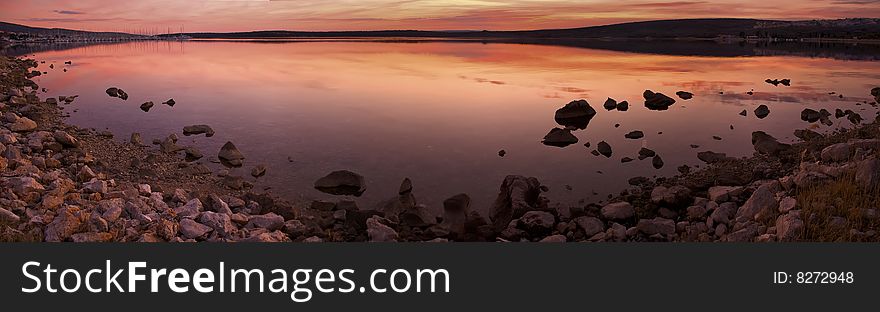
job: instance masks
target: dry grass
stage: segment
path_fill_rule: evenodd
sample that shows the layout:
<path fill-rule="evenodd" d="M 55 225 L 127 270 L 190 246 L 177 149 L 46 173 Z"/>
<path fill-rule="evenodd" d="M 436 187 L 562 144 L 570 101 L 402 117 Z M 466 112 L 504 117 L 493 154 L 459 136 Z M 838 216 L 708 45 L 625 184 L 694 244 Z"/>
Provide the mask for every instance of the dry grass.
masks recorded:
<path fill-rule="evenodd" d="M 880 189 L 867 190 L 855 182 L 854 174 L 850 173 L 829 181 L 799 190 L 797 197 L 798 206 L 802 209 L 801 215 L 805 225 L 803 241 L 841 242 L 862 241 L 869 240 L 863 237 L 849 233 L 852 228 L 863 232 L 877 229 L 878 219 L 867 219 L 864 212 L 868 209 L 877 209 L 880 202 Z M 832 220 L 836 217 L 843 218 L 846 222 L 836 222 Z"/>

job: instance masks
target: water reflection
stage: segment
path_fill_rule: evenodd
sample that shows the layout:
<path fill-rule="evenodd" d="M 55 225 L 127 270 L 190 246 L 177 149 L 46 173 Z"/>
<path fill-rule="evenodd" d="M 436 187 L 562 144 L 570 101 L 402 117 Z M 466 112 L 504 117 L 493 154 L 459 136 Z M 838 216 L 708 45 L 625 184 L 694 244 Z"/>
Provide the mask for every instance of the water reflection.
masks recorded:
<path fill-rule="evenodd" d="M 566 203 L 600 199 L 625 187 L 630 177 L 675 174 L 677 166 L 701 164 L 696 152 L 711 151 L 737 157 L 752 154 L 751 133 L 760 130 L 784 142 L 794 142 L 793 130 L 811 125 L 800 120 L 802 109 L 849 109 L 867 118 L 876 112 L 867 102 L 880 63 L 785 56 L 747 57 L 705 57 L 644 54 L 538 45 L 437 42 L 418 43 L 342 42 L 256 43 L 242 42 L 170 42 L 168 46 L 143 46 L 139 43 L 84 47 L 37 53 L 36 59 L 48 61 L 39 69 L 50 73 L 35 79 L 51 96 L 80 94 L 70 120 L 76 124 L 114 131 L 118 137 L 127 138 L 131 132 L 141 132 L 146 140 L 163 139 L 189 125 L 209 124 L 217 133 L 212 137 L 182 137 L 178 144 L 197 147 L 212 161 L 226 141 L 232 141 L 244 156 L 243 166 L 230 172 L 247 177 L 253 165 L 269 164 L 265 176 L 255 181 L 257 186 L 293 198 L 328 198 L 313 188 L 313 182 L 331 172 L 344 169 L 363 174 L 368 190 L 356 201 L 367 208 L 397 193 L 401 179 L 410 178 L 419 201 L 438 211 L 444 198 L 460 193 L 469 193 L 477 210 L 489 205 L 507 174 L 534 176 L 550 187 L 549 198 Z M 560 107 L 581 107 L 580 99 L 597 104 L 609 98 L 634 104 L 626 108 L 559 117 Z M 693 99 L 676 103 L 661 113 L 644 108 L 645 89 L 660 94 L 693 93 Z M 549 130 L 573 135 L 577 141 L 564 148 L 540 144 Z M 127 101 L 109 98 L 104 91 L 112 85 L 124 89 L 131 98 Z M 765 118 L 738 115 L 743 110 L 752 111 L 763 103 L 772 112 Z M 176 105 L 155 105 L 145 114 L 138 106 L 149 101 L 160 103 L 174 97 Z M 764 80 L 781 76 L 791 79 L 791 87 L 768 85 Z M 852 126 L 846 118 L 839 118 L 816 131 Z M 590 146 L 609 149 L 608 156 L 593 156 Z M 638 140 L 624 137 L 635 129 L 644 133 Z M 644 147 L 657 154 L 635 160 Z"/>

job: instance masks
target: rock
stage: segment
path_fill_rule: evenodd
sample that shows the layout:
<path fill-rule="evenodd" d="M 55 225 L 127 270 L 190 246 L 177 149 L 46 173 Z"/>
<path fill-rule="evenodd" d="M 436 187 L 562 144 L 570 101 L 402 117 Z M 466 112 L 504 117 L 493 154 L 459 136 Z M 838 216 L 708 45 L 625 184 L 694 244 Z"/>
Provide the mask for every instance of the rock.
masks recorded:
<path fill-rule="evenodd" d="M 26 117 L 19 118 L 9 126 L 9 130 L 16 132 L 29 132 L 35 130 L 37 126 L 36 122 Z"/>
<path fill-rule="evenodd" d="M 519 220 L 519 226 L 533 236 L 542 236 L 551 232 L 556 223 L 555 217 L 550 213 L 542 211 L 528 211 Z"/>
<path fill-rule="evenodd" d="M 409 194 L 412 192 L 413 188 L 412 181 L 408 178 L 404 178 L 399 188 L 399 195 L 404 195 Z"/>
<path fill-rule="evenodd" d="M 115 87 L 111 87 L 105 90 L 106 94 L 110 96 L 111 97 L 119 97 L 119 89 Z"/>
<path fill-rule="evenodd" d="M 645 101 L 645 107 L 651 110 L 667 110 L 669 106 L 675 103 L 675 100 L 661 93 L 655 93 L 650 90 L 646 90 L 643 94 Z"/>
<path fill-rule="evenodd" d="M 671 187 L 658 186 L 653 189 L 651 193 L 651 201 L 656 204 L 667 205 L 671 207 L 685 207 L 691 200 L 691 193 L 690 189 L 682 185 L 676 185 Z"/>
<path fill-rule="evenodd" d="M 327 175 L 317 180 L 314 185 L 315 188 L 322 192 L 335 195 L 347 195 L 360 196 L 365 190 L 365 184 L 364 177 L 356 173 L 345 170 L 340 170 L 338 171 L 334 171 Z"/>
<path fill-rule="evenodd" d="M 768 106 L 764 104 L 760 105 L 755 109 L 754 113 L 759 119 L 763 119 L 769 115 L 770 111 Z"/>
<path fill-rule="evenodd" d="M 555 112 L 555 119 L 558 124 L 565 126 L 571 126 L 580 129 L 585 129 L 591 120 L 596 114 L 596 110 L 592 108 L 588 102 L 584 100 L 577 100 L 569 103 Z"/>
<path fill-rule="evenodd" d="M 629 106 L 627 101 L 622 101 L 618 103 L 617 104 L 616 109 L 619 111 L 627 111 Z"/>
<path fill-rule="evenodd" d="M 801 120 L 806 121 L 812 123 L 818 121 L 821 117 L 820 113 L 819 112 L 808 108 L 801 111 Z"/>
<path fill-rule="evenodd" d="M 552 128 L 548 134 L 543 137 L 542 143 L 549 146 L 562 147 L 568 146 L 574 144 L 578 142 L 578 138 L 573 135 L 570 130 L 566 129 L 556 128 Z"/>
<path fill-rule="evenodd" d="M 185 160 L 190 162 L 195 161 L 204 157 L 204 155 L 197 148 L 193 147 L 185 147 L 183 149 L 185 156 Z"/>
<path fill-rule="evenodd" d="M 546 206 L 541 197 L 541 183 L 535 178 L 515 175 L 511 175 L 506 177 L 500 187 L 500 191 L 490 211 L 490 218 L 496 231 L 503 231 L 511 221 L 520 217 L 528 211 L 541 210 Z"/>
<path fill-rule="evenodd" d="M 207 125 L 191 125 L 183 127 L 183 134 L 186 136 L 205 134 L 206 137 L 212 137 L 215 133 L 211 127 Z"/>
<path fill-rule="evenodd" d="M 83 191 L 87 193 L 92 193 L 105 194 L 109 192 L 109 189 L 106 181 L 96 179 L 92 179 L 92 180 L 83 184 Z"/>
<path fill-rule="evenodd" d="M 575 219 L 575 223 L 579 228 L 583 230 L 586 237 L 591 237 L 597 234 L 605 231 L 605 226 L 603 222 L 597 218 L 593 217 L 586 216 L 582 216 Z"/>
<path fill-rule="evenodd" d="M 664 163 L 662 159 L 659 155 L 655 155 L 652 160 L 652 166 L 656 169 L 661 169 L 664 165 Z"/>
<path fill-rule="evenodd" d="M 802 237 L 805 227 L 804 223 L 800 218 L 799 213 L 793 211 L 779 216 L 776 220 L 775 227 L 776 225 L 776 235 L 780 241 L 797 241 Z"/>
<path fill-rule="evenodd" d="M 626 202 L 617 202 L 606 205 L 601 208 L 601 213 L 604 218 L 612 220 L 625 220 L 631 218 L 635 216 L 635 209 L 630 203 Z"/>
<path fill-rule="evenodd" d="M 693 94 L 689 92 L 683 91 L 679 91 L 675 93 L 678 97 L 684 100 L 688 100 L 693 98 Z"/>
<path fill-rule="evenodd" d="M 606 142 L 602 141 L 597 144 L 597 149 L 598 153 L 608 158 L 612 157 L 612 149 L 610 145 Z"/>
<path fill-rule="evenodd" d="M 782 151 L 790 148 L 790 144 L 779 143 L 776 138 L 762 131 L 756 131 L 752 133 L 752 139 L 751 139 L 754 149 L 758 152 L 763 154 L 774 155 L 778 155 Z"/>
<path fill-rule="evenodd" d="M 154 105 L 154 104 L 151 100 L 140 105 L 140 109 L 145 112 L 148 112 Z"/>
<path fill-rule="evenodd" d="M 643 147 L 639 150 L 638 154 L 639 153 L 638 159 L 641 160 L 648 158 L 650 158 L 656 156 L 656 152 L 650 149 Z"/>
<path fill-rule="evenodd" d="M 145 144 L 144 143 L 143 141 L 140 133 L 134 132 L 133 134 L 132 132 L 130 139 L 130 143 L 137 146 L 141 146 Z"/>
<path fill-rule="evenodd" d="M 758 187 L 752 194 L 750 198 L 738 209 L 736 216 L 738 218 L 742 217 L 755 220 L 756 221 L 762 221 L 775 214 L 778 209 L 778 203 L 775 198 L 770 183 L 767 183 Z"/>
<path fill-rule="evenodd" d="M 285 222 L 283 217 L 272 212 L 262 215 L 250 216 L 248 222 L 244 227 L 251 229 L 257 228 L 266 229 L 272 231 L 279 230 L 283 228 Z"/>
<path fill-rule="evenodd" d="M 16 224 L 20 221 L 20 217 L 14 213 L 4 208 L 0 207 L 0 224 Z"/>
<path fill-rule="evenodd" d="M 203 204 L 197 197 L 186 202 L 187 203 L 173 210 L 178 218 L 194 218 L 198 216 L 203 210 Z"/>
<path fill-rule="evenodd" d="M 632 161 L 635 160 L 629 157 L 624 157 L 620 159 L 621 163 L 627 163 Z"/>
<path fill-rule="evenodd" d="M 676 229 L 674 221 L 666 218 L 657 217 L 653 219 L 640 219 L 636 226 L 638 231 L 646 235 L 656 235 L 654 234 L 669 235 L 674 234 Z"/>
<path fill-rule="evenodd" d="M 174 99 L 170 99 L 162 103 L 163 104 L 173 107 L 176 103 Z"/>
<path fill-rule="evenodd" d="M 378 216 L 373 216 L 366 220 L 367 233 L 371 242 L 396 242 L 399 237 L 398 233 L 392 228 L 382 223 L 382 221 L 387 222 L 387 219 L 382 218 Z"/>
<path fill-rule="evenodd" d="M 506 151 L 502 149 L 503 150 L 499 150 L 498 154 L 500 157 L 504 157 L 505 156 L 507 152 Z"/>
<path fill-rule="evenodd" d="M 860 161 L 856 167 L 855 176 L 855 180 L 860 186 L 869 191 L 876 190 L 880 184 L 880 160 L 873 158 Z"/>
<path fill-rule="evenodd" d="M 603 107 L 607 110 L 612 110 L 616 109 L 617 105 L 617 101 L 613 99 L 609 98 L 608 98 L 603 105 Z"/>
<path fill-rule="evenodd" d="M 53 138 L 64 147 L 79 147 L 80 143 L 76 138 L 64 131 L 58 130 L 53 133 Z"/>
<path fill-rule="evenodd" d="M 442 223 L 440 225 L 450 233 L 459 236 L 463 236 L 466 232 L 467 217 L 470 212 L 469 208 L 470 198 L 467 194 L 458 194 L 443 201 L 444 210 Z"/>
<path fill-rule="evenodd" d="M 786 196 L 779 201 L 779 212 L 782 213 L 787 213 L 795 209 L 797 205 L 797 201 L 794 197 L 788 196 Z"/>
<path fill-rule="evenodd" d="M 742 110 L 739 114 L 739 115 L 743 116 L 747 116 L 747 110 Z"/>
<path fill-rule="evenodd" d="M 717 153 L 710 151 L 697 152 L 697 158 L 702 161 L 708 164 L 712 164 L 717 163 L 722 161 L 726 161 L 731 159 L 724 153 Z"/>
<path fill-rule="evenodd" d="M 300 236 L 304 236 L 308 231 L 308 227 L 304 223 L 299 220 L 289 220 L 285 222 L 283 231 L 288 235 L 293 238 L 299 237 Z"/>
<path fill-rule="evenodd" d="M 242 154 L 232 142 L 227 141 L 220 150 L 218 154 L 218 158 L 226 165 L 233 167 L 238 167 L 242 166 L 244 158 L 245 158 Z"/>
<path fill-rule="evenodd" d="M 206 225 L 201 224 L 191 219 L 182 219 L 179 223 L 179 230 L 182 235 L 186 238 L 191 239 L 203 239 L 207 237 L 208 233 L 212 231 L 212 228 Z"/>
<path fill-rule="evenodd" d="M 639 139 L 644 137 L 644 133 L 642 131 L 634 130 L 624 135 L 625 138 L 630 139 Z"/>
<path fill-rule="evenodd" d="M 833 144 L 821 150 L 820 155 L 821 160 L 827 162 L 838 162 L 848 160 L 850 159 L 857 149 L 867 150 L 869 149 L 876 150 L 880 149 L 880 140 L 876 139 L 863 139 L 859 140 L 852 140 L 848 142 Z"/>
<path fill-rule="evenodd" d="M 213 231 L 221 237 L 226 237 L 236 231 L 236 227 L 232 222 L 229 214 L 212 212 L 210 211 L 205 211 L 200 214 L 198 218 L 198 223 L 205 225 L 213 229 Z"/>
<path fill-rule="evenodd" d="M 836 109 L 835 110 L 835 118 L 840 118 L 846 116 L 846 114 L 842 109 L 838 108 Z"/>
<path fill-rule="evenodd" d="M 794 136 L 803 140 L 804 141 L 809 141 L 821 138 L 823 137 L 820 133 L 807 129 L 799 129 L 794 131 Z"/>
<path fill-rule="evenodd" d="M 540 240 L 539 242 L 544 243 L 563 243 L 567 242 L 567 239 L 565 235 L 557 234 L 558 235 L 554 235 L 548 236 Z"/>
<path fill-rule="evenodd" d="M 267 169 L 266 165 L 262 164 L 260 164 L 251 169 L 251 175 L 256 178 L 263 177 L 266 173 Z"/>
<path fill-rule="evenodd" d="M 84 230 L 86 219 L 86 215 L 80 213 L 79 208 L 74 206 L 67 206 L 67 207 L 60 209 L 52 222 L 45 227 L 44 238 L 47 242 L 59 242 L 67 240 L 72 235 Z"/>
<path fill-rule="evenodd" d="M 232 211 L 229 204 L 220 197 L 214 194 L 210 194 L 206 202 L 207 206 L 210 210 L 219 213 L 232 215 Z"/>
<path fill-rule="evenodd" d="M 118 95 L 118 99 L 119 98 L 123 100 L 127 100 L 128 98 L 128 94 L 124 91 L 122 89 L 118 89 L 117 91 Z"/>
<path fill-rule="evenodd" d="M 741 195 L 743 191 L 743 187 L 739 186 L 713 186 L 708 189 L 708 195 L 710 200 L 719 204 L 731 200 L 735 197 Z"/>

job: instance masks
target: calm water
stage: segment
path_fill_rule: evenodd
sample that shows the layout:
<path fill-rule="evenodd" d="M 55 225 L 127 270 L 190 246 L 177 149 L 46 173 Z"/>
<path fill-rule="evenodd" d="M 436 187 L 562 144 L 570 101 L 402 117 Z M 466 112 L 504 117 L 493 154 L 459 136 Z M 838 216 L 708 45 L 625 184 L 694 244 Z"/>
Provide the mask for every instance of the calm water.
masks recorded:
<path fill-rule="evenodd" d="M 68 50 L 36 53 L 35 59 L 47 61 L 40 68 L 50 73 L 35 80 L 50 96 L 80 94 L 68 111 L 77 110 L 69 120 L 78 125 L 114 131 L 119 139 L 127 139 L 131 132 L 141 132 L 146 142 L 172 134 L 191 124 L 209 124 L 218 132 L 214 137 L 181 137 L 180 144 L 196 146 L 212 157 L 226 141 L 233 141 L 246 156 L 245 167 L 236 171 L 246 177 L 253 164 L 268 163 L 268 175 L 258 180 L 256 189 L 271 187 L 272 192 L 292 198 L 330 198 L 312 188 L 313 181 L 333 170 L 348 169 L 365 175 L 368 189 L 358 201 L 363 208 L 395 195 L 401 179 L 412 178 L 419 201 L 439 210 L 445 197 L 464 192 L 473 196 L 475 208 L 485 211 L 506 174 L 534 176 L 550 187 L 549 198 L 569 204 L 584 200 L 599 200 L 626 187 L 631 176 L 673 175 L 680 164 L 698 165 L 696 153 L 705 149 L 740 157 L 752 154 L 750 132 L 760 129 L 786 142 L 794 141 L 792 130 L 809 126 L 798 119 L 802 108 L 850 108 L 870 120 L 875 114 L 873 107 L 854 104 L 868 99 L 870 88 L 880 84 L 880 62 L 777 56 L 749 57 L 709 57 L 642 54 L 552 46 L 439 42 L 429 43 L 331 42 L 269 43 L 239 42 L 161 42 L 82 47 Z M 570 101 L 584 98 L 599 112 L 586 130 L 574 132 L 581 142 L 565 148 L 544 146 L 539 141 L 555 125 L 554 111 Z M 642 93 L 646 88 L 672 96 L 681 89 L 695 93 L 694 100 L 678 102 L 667 111 L 649 111 L 643 106 Z M 621 164 L 620 157 L 635 157 L 642 146 L 658 151 L 667 165 L 656 171 L 648 160 Z M 590 142 L 593 148 L 602 139 L 611 144 L 615 154 L 610 158 L 592 156 L 583 143 Z M 628 112 L 606 111 L 601 106 L 607 97 L 631 102 Z M 103 91 L 109 86 L 122 87 L 130 96 L 128 102 L 108 97 Z M 757 119 L 752 112 L 759 104 L 767 104 L 772 111 L 766 119 Z M 791 78 L 792 87 L 775 86 L 762 82 L 768 78 Z M 639 140 L 623 139 L 630 130 L 643 130 L 646 136 Z M 843 117 L 832 127 L 821 126 L 820 132 L 851 125 Z M 147 100 L 158 104 L 147 114 L 137 107 Z M 157 105 L 170 98 L 176 99 L 177 106 Z M 737 115 L 743 109 L 749 110 L 749 117 Z M 508 152 L 504 158 L 497 156 L 502 148 Z"/>

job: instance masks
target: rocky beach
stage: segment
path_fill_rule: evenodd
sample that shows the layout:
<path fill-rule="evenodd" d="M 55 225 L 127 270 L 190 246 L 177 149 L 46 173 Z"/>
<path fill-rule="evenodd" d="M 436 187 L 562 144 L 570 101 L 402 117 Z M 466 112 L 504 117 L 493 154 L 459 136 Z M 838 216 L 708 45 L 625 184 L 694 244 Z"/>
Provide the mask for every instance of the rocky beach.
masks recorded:
<path fill-rule="evenodd" d="M 458 194 L 438 203 L 418 203 L 414 194 L 420 190 L 409 178 L 402 181 L 398 192 L 382 202 L 366 205 L 351 200 L 368 190 L 363 175 L 346 170 L 333 171 L 313 183 L 316 190 L 339 197 L 334 201 L 293 202 L 255 189 L 252 181 L 273 169 L 262 164 L 246 168 L 251 177 L 237 175 L 225 169 L 213 170 L 203 162 L 208 153 L 225 165 L 239 168 L 248 153 L 229 141 L 218 151 L 200 151 L 179 141 L 179 136 L 213 136 L 214 130 L 208 125 L 181 125 L 182 131 L 145 145 L 139 133 L 123 134 L 81 128 L 65 122 L 65 109 L 78 98 L 74 95 L 41 99 L 39 86 L 29 79 L 43 73 L 34 70 L 37 60 L 0 58 L 0 187 L 0 241 L 147 242 L 238 242 L 453 241 L 612 242 L 638 241 L 736 242 L 813 241 L 878 241 L 880 169 L 880 125 L 875 118 L 864 118 L 850 110 L 805 110 L 800 114 L 803 121 L 824 123 L 845 117 L 857 127 L 824 134 L 801 128 L 793 132 L 801 141 L 788 145 L 761 131 L 752 132 L 753 157 L 736 158 L 709 151 L 699 152 L 698 157 L 707 164 L 701 168 L 679 167 L 679 175 L 668 177 L 633 177 L 628 188 L 602 202 L 573 205 L 552 202 L 542 195 L 549 190 L 535 177 L 508 175 L 500 184 L 498 196 L 487 210 L 471 207 L 471 194 Z M 585 128 L 596 111 L 585 100 L 573 101 L 556 112 L 556 121 L 565 128 L 553 128 L 543 140 L 547 146 L 567 146 L 578 142 L 570 132 Z M 644 93 L 646 108 L 663 111 L 676 101 L 670 97 L 649 90 Z M 663 166 L 663 160 L 654 151 L 644 148 L 638 152 L 638 160 L 650 158 L 655 169 Z M 629 103 L 607 99 L 604 109 L 626 111 Z M 604 141 L 597 143 L 594 155 L 612 156 L 612 147 Z M 106 95 L 126 101 L 128 93 L 110 85 Z M 148 101 L 139 106 L 145 112 L 157 105 L 174 106 L 174 99 L 157 104 Z M 760 119 L 771 113 L 764 104 L 753 112 Z M 640 139 L 645 133 L 635 130 L 627 134 L 626 139 Z M 880 88 L 864 91 L 880 102 Z M 685 101 L 695 95 L 683 90 L 676 96 Z M 443 205 L 441 216 L 427 207 Z M 115 140 L 113 135 L 124 135 L 128 140 Z M 766 82 L 788 84 L 787 79 Z"/>

